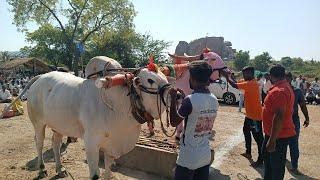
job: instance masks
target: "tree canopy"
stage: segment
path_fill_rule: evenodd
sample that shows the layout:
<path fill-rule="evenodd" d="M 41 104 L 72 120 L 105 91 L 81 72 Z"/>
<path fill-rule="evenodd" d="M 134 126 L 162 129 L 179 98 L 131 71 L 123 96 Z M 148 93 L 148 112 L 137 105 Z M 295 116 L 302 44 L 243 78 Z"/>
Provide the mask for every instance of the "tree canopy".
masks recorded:
<path fill-rule="evenodd" d="M 11 10 L 14 14 L 14 22 L 19 30 L 26 33 L 26 41 L 32 45 L 21 48 L 23 52 L 27 53 L 31 56 L 43 59 L 56 66 L 63 64 L 67 65 L 69 69 L 73 69 L 77 75 L 80 56 L 80 51 L 76 48 L 79 44 L 85 46 L 85 51 L 83 55 L 84 64 L 90 59 L 95 56 L 102 55 L 108 56 L 117 60 L 125 67 L 143 66 L 147 63 L 149 55 L 153 54 L 156 60 L 164 58 L 163 50 L 171 44 L 162 40 L 155 40 L 148 34 L 137 33 L 134 28 L 133 19 L 136 14 L 132 3 L 127 0 L 59 0 L 39 0 L 35 1 L 31 0 L 7 0 L 11 6 Z M 36 24 L 39 28 L 33 31 L 27 24 L 31 23 Z"/>
<path fill-rule="evenodd" d="M 254 66 L 256 70 L 263 71 L 263 72 L 268 71 L 269 67 L 269 65 L 271 62 L 272 58 L 268 52 L 263 52 L 262 54 L 255 57 L 252 61 L 252 65 Z"/>
<path fill-rule="evenodd" d="M 8 0 L 9 5 L 11 5 L 11 10 L 14 14 L 14 23 L 20 31 L 31 33 L 28 25 L 31 23 L 35 24 L 39 26 L 38 32 L 33 32 L 33 34 L 29 34 L 29 41 L 40 42 L 44 42 L 44 39 L 37 39 L 42 31 L 52 32 L 60 38 L 54 38 L 47 41 L 60 41 L 63 45 L 66 52 L 67 60 L 66 64 L 77 73 L 79 56 L 76 48 L 75 43 L 79 43 L 84 44 L 91 40 L 91 37 L 95 34 L 100 34 L 104 29 L 117 30 L 126 27 L 133 27 L 133 19 L 136 13 L 134 10 L 133 4 L 127 0 L 58 0 L 36 0 Z M 38 47 L 39 51 L 47 48 L 43 47 Z M 55 50 L 61 48 L 61 44 L 55 48 Z M 50 38 L 51 34 L 47 34 L 46 38 Z M 36 36 L 38 36 L 35 40 L 31 38 Z"/>
<path fill-rule="evenodd" d="M 236 53 L 235 58 L 234 65 L 235 69 L 239 71 L 243 69 L 243 68 L 249 64 L 250 57 L 249 55 L 249 51 L 244 51 L 240 50 L 240 51 Z"/>
<path fill-rule="evenodd" d="M 288 57 L 290 56 L 283 57 L 279 60 L 274 60 L 268 52 L 265 52 L 256 56 L 255 57 L 254 59 L 250 59 L 249 52 L 240 50 L 240 51 L 236 53 L 236 58 L 234 62 L 227 64 L 230 66 L 235 69 L 235 70 L 240 71 L 245 64 L 248 65 L 252 66 L 257 70 L 265 72 L 269 70 L 270 65 L 275 64 L 279 64 L 283 65 L 286 69 L 287 71 L 291 71 L 295 76 L 302 75 L 308 78 L 320 77 L 320 63 L 319 61 L 311 60 L 303 60 L 302 58 L 298 57 Z"/>

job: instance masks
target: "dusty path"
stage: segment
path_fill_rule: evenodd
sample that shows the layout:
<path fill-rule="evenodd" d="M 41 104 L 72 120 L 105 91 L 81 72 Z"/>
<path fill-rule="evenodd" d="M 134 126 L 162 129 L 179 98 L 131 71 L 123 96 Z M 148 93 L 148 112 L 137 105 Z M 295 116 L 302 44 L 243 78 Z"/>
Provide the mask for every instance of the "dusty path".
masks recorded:
<path fill-rule="evenodd" d="M 211 175 L 212 179 L 261 179 L 262 169 L 255 169 L 251 167 L 249 161 L 240 155 L 244 150 L 243 137 L 241 132 L 244 115 L 238 112 L 236 107 L 221 106 L 214 127 L 216 134 L 213 141 L 211 143 L 216 151 L 216 160 L 213 164 L 211 170 Z M 0 120 L 0 179 L 34 179 L 37 175 L 37 171 L 35 171 L 36 157 L 36 153 L 35 144 L 33 138 L 34 134 L 32 126 L 26 114 L 25 115 L 4 120 Z M 316 168 L 320 159 L 320 147 L 319 143 L 320 129 L 320 106 L 309 106 L 311 124 L 309 128 L 302 128 L 300 145 L 301 151 L 300 164 L 301 170 L 304 176 L 292 176 L 287 170 L 285 179 L 320 179 L 320 172 Z M 88 168 L 85 159 L 85 153 L 83 143 L 80 139 L 80 141 L 63 147 L 64 151 L 62 157 L 63 164 L 74 179 L 88 179 Z M 51 130 L 47 129 L 44 150 L 45 164 L 49 175 L 47 179 L 55 179 L 54 164 L 53 153 L 51 149 Z M 159 177 L 142 172 L 121 168 L 113 173 L 114 179 L 164 179 Z M 161 131 L 157 131 L 156 137 L 160 139 L 165 139 Z M 253 155 L 255 160 L 257 155 L 256 146 L 253 146 Z M 142 133 L 147 133 L 146 127 Z M 159 127 L 158 121 L 155 127 Z M 0 105 L 1 110 L 4 107 Z M 174 141 L 170 138 L 169 141 Z"/>

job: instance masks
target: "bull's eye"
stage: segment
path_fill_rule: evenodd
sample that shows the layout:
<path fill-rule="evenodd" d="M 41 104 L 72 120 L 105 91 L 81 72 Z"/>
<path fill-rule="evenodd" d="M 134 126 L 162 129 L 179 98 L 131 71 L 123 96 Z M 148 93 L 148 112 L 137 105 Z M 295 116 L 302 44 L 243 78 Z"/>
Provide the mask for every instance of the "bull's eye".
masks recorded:
<path fill-rule="evenodd" d="M 151 86 L 155 81 L 151 79 L 146 80 L 148 81 L 149 84 L 150 82 Z"/>

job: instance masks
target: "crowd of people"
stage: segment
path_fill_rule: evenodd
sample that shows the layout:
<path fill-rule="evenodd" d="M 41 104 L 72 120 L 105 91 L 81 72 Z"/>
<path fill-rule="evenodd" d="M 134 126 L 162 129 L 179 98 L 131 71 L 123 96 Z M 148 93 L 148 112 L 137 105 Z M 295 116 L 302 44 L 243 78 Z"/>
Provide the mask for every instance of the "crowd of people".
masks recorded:
<path fill-rule="evenodd" d="M 291 171 L 296 174 L 299 174 L 298 167 L 299 149 L 298 142 L 300 130 L 300 122 L 298 114 L 298 104 L 305 117 L 304 125 L 306 128 L 309 124 L 309 118 L 305 100 L 305 95 L 301 89 L 293 86 L 292 83 L 293 78 L 290 72 L 285 73 L 285 68 L 279 65 L 271 67 L 270 73 L 265 74 L 264 79 L 262 79 L 262 75 L 258 75 L 257 78 L 254 78 L 254 67 L 247 67 L 242 70 L 244 81 L 236 82 L 233 77 L 229 78 L 229 81 L 232 86 L 243 90 L 244 92 L 246 115 L 243 128 L 243 132 L 245 137 L 246 152 L 241 155 L 251 159 L 251 132 L 257 144 L 259 153 L 257 161 L 252 164 L 253 167 L 258 167 L 264 164 L 265 170 L 265 179 L 283 179 L 284 175 L 287 147 L 289 146 L 291 159 L 292 168 Z M 263 131 L 265 135 L 263 140 Z"/>
<path fill-rule="evenodd" d="M 29 81 L 32 76 L 28 76 L 20 74 L 15 74 L 15 77 L 9 76 L 5 76 L 4 74 L 0 74 L 0 103 L 10 103 L 13 101 L 14 97 L 18 96 L 20 92 L 24 89 L 26 85 Z M 13 102 L 12 104 L 8 109 L 7 106 L 9 104 L 5 104 L 5 107 L 2 112 L 1 117 L 2 118 L 7 118 L 15 116 L 22 115 L 24 112 L 23 108 L 22 101 L 27 100 L 27 93 L 25 93 L 21 98 Z"/>
<path fill-rule="evenodd" d="M 310 82 L 306 80 L 306 78 L 301 75 L 298 77 L 297 78 L 293 76 L 291 84 L 292 84 L 292 86 L 301 90 L 303 94 L 306 98 L 307 102 L 311 104 L 320 104 L 320 82 L 317 76 L 310 84 Z"/>
<path fill-rule="evenodd" d="M 303 90 L 305 81 L 301 81 L 298 87 L 294 86 L 295 78 L 280 65 L 273 65 L 267 74 L 255 77 L 254 73 L 255 71 L 254 67 L 247 67 L 243 68 L 242 73 L 243 79 L 236 81 L 233 73 L 227 73 L 226 77 L 231 86 L 240 90 L 244 97 L 245 117 L 243 126 L 243 130 L 246 151 L 241 155 L 252 160 L 252 153 L 251 148 L 252 140 L 252 136 L 257 144 L 258 152 L 257 160 L 252 163 L 253 168 L 264 168 L 264 179 L 276 180 L 284 178 L 286 161 L 287 150 L 289 146 L 292 169 L 291 167 L 290 171 L 295 174 L 300 174 L 298 169 L 299 151 L 300 119 L 298 111 L 299 106 L 304 116 L 303 127 L 309 127 L 309 118 L 305 98 L 307 91 Z M 211 155 L 210 150 L 209 139 L 211 138 L 213 125 L 218 111 L 218 106 L 217 99 L 210 92 L 208 88 L 210 81 L 210 76 L 213 71 L 211 67 L 205 61 L 191 62 L 189 71 L 190 75 L 189 84 L 193 92 L 183 100 L 181 105 L 178 109 L 175 101 L 177 93 L 182 89 L 170 89 L 171 100 L 172 98 L 170 109 L 170 122 L 172 126 L 177 127 L 183 122 L 184 126 L 182 134 L 180 136 L 180 151 L 176 162 L 175 179 L 209 179 L 209 170 Z M 316 79 L 309 88 L 313 88 L 318 86 L 318 79 Z"/>
<path fill-rule="evenodd" d="M 16 96 L 18 96 L 20 92 L 21 92 L 32 77 L 31 75 L 29 78 L 29 76 L 18 74 L 14 77 L 10 77 L 3 75 L 5 74 L 0 74 L 0 86 L 1 90 L 0 97 L 0 103 L 9 103 L 11 102 L 13 97 Z M 26 99 L 25 95 L 22 99 L 22 100 L 26 100 Z"/>
<path fill-rule="evenodd" d="M 209 179 L 209 169 L 212 157 L 209 140 L 212 136 L 214 122 L 218 112 L 219 106 L 217 98 L 209 91 L 208 87 L 212 79 L 213 75 L 217 76 L 221 75 L 225 76 L 231 86 L 240 90 L 244 100 L 245 116 L 243 127 L 243 131 L 245 142 L 245 152 L 241 155 L 252 160 L 252 135 L 257 145 L 258 151 L 257 160 L 252 163 L 253 168 L 264 167 L 264 179 L 276 180 L 284 178 L 287 150 L 289 146 L 292 167 L 291 171 L 296 174 L 300 173 L 298 169 L 299 151 L 300 119 L 298 111 L 299 106 L 305 119 L 302 125 L 306 127 L 309 126 L 309 121 L 308 110 L 306 104 L 306 97 L 310 91 L 320 92 L 320 83 L 316 77 L 314 82 L 308 84 L 306 80 L 301 76 L 296 78 L 281 65 L 273 65 L 268 73 L 259 75 L 255 78 L 255 71 L 254 67 L 247 67 L 243 68 L 242 73 L 243 79 L 236 81 L 233 73 L 227 69 L 221 61 L 219 69 L 213 69 L 209 62 L 215 63 L 217 56 L 209 51 L 202 54 L 203 61 L 194 61 L 189 64 L 189 85 L 192 92 L 185 97 L 182 102 L 180 107 L 177 106 L 177 93 L 186 94 L 183 90 L 175 88 L 170 89 L 169 93 L 171 97 L 170 116 L 170 124 L 175 127 L 182 125 L 182 132 L 176 136 L 179 141 L 180 149 L 176 163 L 175 175 L 174 179 L 180 180 L 191 179 Z M 25 76 L 21 75 L 14 78 L 7 78 L 3 75 L 0 75 L 0 102 L 8 103 L 12 101 L 12 96 L 17 96 L 29 81 L 32 77 Z M 153 128 L 153 124 L 149 124 L 150 132 L 154 134 Z"/>

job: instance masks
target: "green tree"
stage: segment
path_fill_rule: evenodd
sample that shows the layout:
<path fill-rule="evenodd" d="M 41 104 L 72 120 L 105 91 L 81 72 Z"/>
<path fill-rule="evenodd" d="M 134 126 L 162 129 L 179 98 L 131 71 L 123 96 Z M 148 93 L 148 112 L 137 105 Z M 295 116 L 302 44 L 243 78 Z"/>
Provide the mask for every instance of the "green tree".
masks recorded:
<path fill-rule="evenodd" d="M 300 69 L 298 68 L 302 69 L 303 68 L 305 64 L 302 58 L 298 57 L 299 58 L 292 58 L 293 63 L 293 67 L 296 69 Z"/>
<path fill-rule="evenodd" d="M 64 63 L 63 60 L 67 58 L 67 54 L 64 52 L 67 52 L 67 48 L 66 45 L 67 43 L 62 34 L 59 28 L 53 26 L 49 24 L 44 24 L 44 25 L 40 27 L 36 30 L 33 32 L 27 32 L 26 37 L 26 41 L 32 44 L 35 44 L 35 46 L 27 46 L 21 49 L 21 51 L 26 53 L 30 55 L 28 56 L 34 57 L 38 57 L 42 59 L 46 60 L 51 64 L 58 66 L 59 63 Z"/>
<path fill-rule="evenodd" d="M 10 57 L 8 51 L 2 51 L 4 52 L 0 52 L 0 60 L 2 61 L 6 61 L 10 60 Z"/>
<path fill-rule="evenodd" d="M 92 35 L 101 33 L 104 29 L 118 29 L 124 26 L 128 27 L 133 26 L 133 20 L 135 13 L 132 3 L 127 0 L 48 0 L 7 0 L 11 8 L 11 10 L 14 14 L 14 23 L 20 31 L 29 32 L 28 25 L 30 23 L 34 23 L 41 27 L 48 24 L 54 24 L 60 30 L 61 35 L 65 42 L 65 47 L 67 59 L 65 63 L 69 68 L 74 70 L 77 75 L 78 69 L 79 54 L 75 46 L 75 42 L 77 41 L 82 44 L 85 44 L 91 40 Z M 49 38 L 51 34 L 47 34 Z"/>
<path fill-rule="evenodd" d="M 263 71 L 268 71 L 269 65 L 271 62 L 272 57 L 270 56 L 268 52 L 263 52 L 262 54 L 257 56 L 252 60 L 252 64 L 255 68 L 256 70 Z"/>
<path fill-rule="evenodd" d="M 171 43 L 163 40 L 158 40 L 154 39 L 147 33 L 145 34 L 137 34 L 138 36 L 138 43 L 136 49 L 135 47 L 135 51 L 137 55 L 138 61 L 136 65 L 138 66 L 142 66 L 147 64 L 149 60 L 149 56 L 152 55 L 154 56 L 154 59 L 156 63 L 160 63 L 158 62 L 165 60 L 165 57 L 164 50 L 168 48 L 169 47 Z"/>
<path fill-rule="evenodd" d="M 137 67 L 146 65 L 149 59 L 150 54 L 154 55 L 155 60 L 162 60 L 165 58 L 164 51 L 171 43 L 160 40 L 156 40 L 152 38 L 149 34 L 140 34 L 135 32 L 134 29 L 124 29 L 119 31 L 106 31 L 100 35 L 95 35 L 90 45 L 90 49 L 86 55 L 87 59 L 94 56 L 100 55 L 104 55 L 115 59 L 120 62 L 123 67 Z"/>
<path fill-rule="evenodd" d="M 249 56 L 249 51 L 244 51 L 240 50 L 240 51 L 236 53 L 235 58 L 234 64 L 234 68 L 239 71 L 243 69 L 243 68 L 249 64 L 250 54 Z"/>
<path fill-rule="evenodd" d="M 280 61 L 280 64 L 287 68 L 289 70 L 291 70 L 294 63 L 291 57 L 282 57 Z"/>

